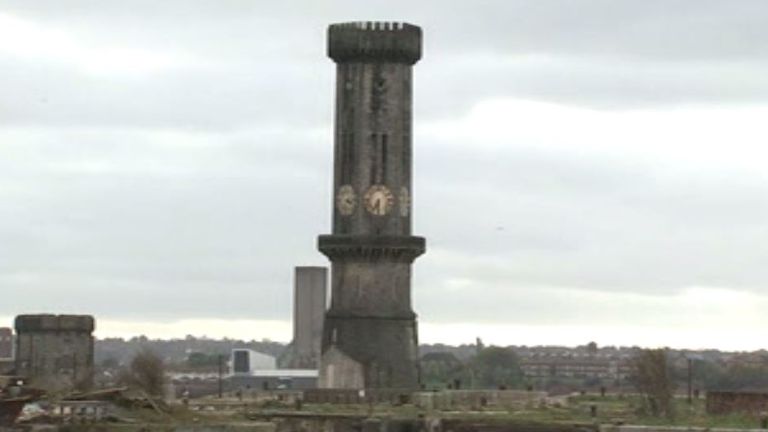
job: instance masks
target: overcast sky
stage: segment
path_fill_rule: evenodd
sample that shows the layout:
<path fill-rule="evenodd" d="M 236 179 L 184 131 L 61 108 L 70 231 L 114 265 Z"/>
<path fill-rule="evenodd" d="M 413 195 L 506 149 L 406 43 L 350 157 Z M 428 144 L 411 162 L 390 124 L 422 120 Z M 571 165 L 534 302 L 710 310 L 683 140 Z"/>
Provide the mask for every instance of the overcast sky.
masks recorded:
<path fill-rule="evenodd" d="M 98 335 L 169 337 L 189 334 L 289 340 L 293 265 L 327 265 L 316 249 L 316 235 L 330 232 L 334 65 L 325 55 L 325 33 L 328 23 L 357 20 L 398 20 L 420 25 L 424 31 L 424 58 L 414 68 L 415 121 L 414 233 L 427 237 L 429 251 L 414 264 L 413 293 L 422 342 L 470 343 L 477 336 L 496 344 L 602 344 L 747 349 L 768 348 L 768 184 L 768 3 L 762 0 L 665 0 L 331 1 L 118 0 L 86 1 L 0 0 L 0 326 L 19 313 L 88 313 L 97 316 Z"/>

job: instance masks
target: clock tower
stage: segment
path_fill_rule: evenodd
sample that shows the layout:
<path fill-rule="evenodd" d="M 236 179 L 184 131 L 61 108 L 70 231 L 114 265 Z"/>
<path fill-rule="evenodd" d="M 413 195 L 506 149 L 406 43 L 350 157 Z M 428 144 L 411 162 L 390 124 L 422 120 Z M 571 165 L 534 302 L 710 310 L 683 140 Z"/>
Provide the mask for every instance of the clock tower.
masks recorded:
<path fill-rule="evenodd" d="M 317 248 L 331 260 L 331 304 L 324 323 L 320 377 L 320 386 L 327 388 L 416 388 L 419 383 L 416 316 L 411 307 L 411 266 L 414 259 L 425 252 L 425 238 L 411 235 L 412 203 L 412 67 L 421 57 L 421 28 L 410 24 L 383 22 L 355 22 L 331 25 L 328 30 L 328 55 L 336 64 L 336 89 L 334 151 L 334 205 L 332 234 L 319 236 Z"/>

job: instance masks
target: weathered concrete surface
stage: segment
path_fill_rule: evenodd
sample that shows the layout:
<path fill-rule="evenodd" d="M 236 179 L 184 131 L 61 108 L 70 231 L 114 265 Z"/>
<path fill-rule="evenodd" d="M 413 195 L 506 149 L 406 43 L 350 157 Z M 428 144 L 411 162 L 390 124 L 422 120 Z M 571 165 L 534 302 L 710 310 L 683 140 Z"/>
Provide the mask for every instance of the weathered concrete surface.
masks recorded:
<path fill-rule="evenodd" d="M 13 336 L 11 328 L 0 327 L 0 359 L 6 359 L 13 358 Z"/>
<path fill-rule="evenodd" d="M 75 387 L 86 388 L 90 386 L 93 378 L 94 354 L 94 343 L 92 333 L 95 327 L 95 321 L 92 316 L 82 315 L 18 315 L 15 320 L 16 342 L 16 353 L 15 366 L 17 374 L 30 378 L 33 385 L 51 390 L 56 390 Z"/>
<path fill-rule="evenodd" d="M 295 266 L 294 282 L 293 338 L 281 360 L 281 367 L 295 369 L 319 369 L 322 341 L 322 332 L 327 300 L 328 269 L 325 267 Z"/>
<path fill-rule="evenodd" d="M 241 423 L 236 423 L 217 425 L 187 425 L 175 427 L 172 431 L 176 432 L 272 432 L 277 431 L 277 424 L 270 422 L 239 422 Z"/>
<path fill-rule="evenodd" d="M 189 424 L 155 423 L 135 423 L 130 424 L 120 423 L 67 424 L 53 425 L 35 424 L 12 428 L 0 428 L 0 432 L 116 432 L 273 432 L 277 431 L 277 424 L 272 422 L 231 422 L 223 424 Z"/>
<path fill-rule="evenodd" d="M 547 392 L 533 392 L 510 390 L 452 390 L 436 392 L 418 392 L 413 394 L 413 404 L 431 410 L 474 410 L 489 407 L 508 409 L 520 409 L 532 404 L 538 404 L 547 397 Z"/>
<path fill-rule="evenodd" d="M 725 391 L 709 391 L 706 395 L 706 413 L 719 415 L 719 414 L 742 413 L 758 416 L 765 412 L 768 412 L 768 392 Z"/>
<path fill-rule="evenodd" d="M 598 432 L 765 432 L 765 429 L 748 429 L 726 428 L 691 427 L 659 426 L 649 426 L 627 425 L 618 426 L 612 425 L 601 425 Z"/>
<path fill-rule="evenodd" d="M 411 235 L 412 123 L 412 65 L 421 57 L 421 29 L 408 23 L 339 23 L 328 28 L 328 55 L 337 63 L 336 110 L 334 144 L 334 199 L 333 234 L 319 237 L 318 247 L 332 261 L 331 304 L 325 320 L 320 376 L 321 386 L 329 388 L 417 388 L 418 382 L 416 316 L 411 307 L 411 264 L 425 249 L 425 239 Z M 340 370 L 350 370 L 359 375 L 349 380 Z"/>
<path fill-rule="evenodd" d="M 335 388 L 342 389 L 359 389 L 365 387 L 364 375 L 365 371 L 361 364 L 332 345 L 325 353 L 323 357 L 323 373 L 320 375 L 318 385 L 322 389 L 331 389 Z"/>
<path fill-rule="evenodd" d="M 275 415 L 268 421 L 236 421 L 218 424 L 200 424 L 146 423 L 126 424 L 114 423 L 50 425 L 30 425 L 25 427 L 24 431 L 45 432 L 95 432 L 110 431 L 133 432 L 293 432 L 299 431 L 310 432 L 507 432 L 765 432 L 765 429 L 750 429 L 624 425 L 626 426 L 583 424 L 530 422 L 506 419 L 458 418 L 402 418 L 326 415 L 309 415 L 285 416 Z M 14 432 L 22 430 L 18 428 L 0 428 L 0 432 Z"/>
<path fill-rule="evenodd" d="M 430 429 L 430 432 L 597 432 L 598 428 L 596 425 L 588 424 L 550 423 L 527 422 L 518 420 L 500 419 L 484 419 L 454 418 L 452 419 L 444 419 Z"/>

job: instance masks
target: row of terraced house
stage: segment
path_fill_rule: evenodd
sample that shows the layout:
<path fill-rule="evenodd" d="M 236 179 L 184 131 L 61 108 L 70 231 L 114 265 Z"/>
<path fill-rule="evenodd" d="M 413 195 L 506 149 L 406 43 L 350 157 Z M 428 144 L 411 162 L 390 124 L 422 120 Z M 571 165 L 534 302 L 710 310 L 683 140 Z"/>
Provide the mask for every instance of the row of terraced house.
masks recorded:
<path fill-rule="evenodd" d="M 521 358 L 520 365 L 525 377 L 531 379 L 549 379 L 556 378 L 579 379 L 598 379 L 604 382 L 626 382 L 632 372 L 632 367 L 628 359 L 618 358 L 602 358 L 590 356 L 534 356 Z"/>

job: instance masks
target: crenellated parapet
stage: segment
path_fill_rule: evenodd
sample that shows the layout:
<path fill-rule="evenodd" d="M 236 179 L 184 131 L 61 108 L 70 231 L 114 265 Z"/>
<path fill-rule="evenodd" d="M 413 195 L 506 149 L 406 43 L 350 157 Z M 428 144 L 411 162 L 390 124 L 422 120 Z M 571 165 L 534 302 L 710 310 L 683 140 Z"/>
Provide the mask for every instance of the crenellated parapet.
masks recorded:
<path fill-rule="evenodd" d="M 397 22 L 353 22 L 330 25 L 328 29 L 328 56 L 336 62 L 369 61 L 385 61 L 403 63 L 412 65 L 421 58 L 422 35 L 421 28 L 412 24 Z"/>
<path fill-rule="evenodd" d="M 15 326 L 17 333 L 36 332 L 79 332 L 91 334 L 95 327 L 95 321 L 92 315 L 64 315 L 42 314 L 36 314 L 34 315 L 20 315 L 15 318 Z"/>

